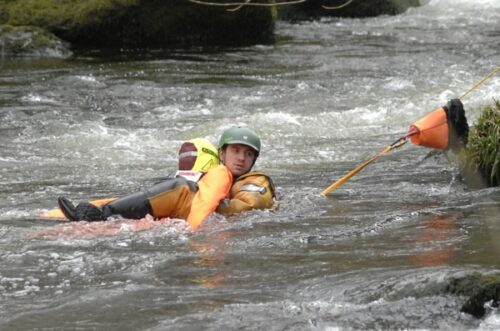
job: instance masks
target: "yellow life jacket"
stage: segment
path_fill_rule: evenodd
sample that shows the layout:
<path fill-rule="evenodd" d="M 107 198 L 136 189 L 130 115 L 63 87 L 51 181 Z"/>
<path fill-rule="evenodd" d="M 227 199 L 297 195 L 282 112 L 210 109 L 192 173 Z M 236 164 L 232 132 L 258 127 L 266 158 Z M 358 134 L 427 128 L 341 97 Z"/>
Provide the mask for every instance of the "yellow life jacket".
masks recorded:
<path fill-rule="evenodd" d="M 207 171 L 214 167 L 218 166 L 220 163 L 217 150 L 207 139 L 201 138 L 195 138 L 183 143 L 179 149 L 178 162 L 178 171 Z"/>

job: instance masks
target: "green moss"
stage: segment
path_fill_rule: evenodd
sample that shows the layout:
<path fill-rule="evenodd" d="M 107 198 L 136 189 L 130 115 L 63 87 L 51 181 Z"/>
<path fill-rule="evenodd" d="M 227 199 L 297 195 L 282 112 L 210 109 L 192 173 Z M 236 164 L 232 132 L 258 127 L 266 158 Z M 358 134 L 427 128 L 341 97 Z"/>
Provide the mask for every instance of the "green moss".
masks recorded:
<path fill-rule="evenodd" d="M 0 21 L 12 25 L 28 25 L 40 27 L 71 43 L 78 48 L 124 48 L 177 46 L 181 44 L 193 45 L 216 44 L 238 44 L 263 43 L 272 39 L 276 9 L 268 7 L 245 7 L 235 12 L 228 12 L 223 8 L 199 5 L 187 1 L 171 0 L 11 0 L 0 4 L 2 11 Z"/>
<path fill-rule="evenodd" d="M 13 0 L 5 5 L 7 19 L 6 23 L 13 25 L 32 25 L 42 27 L 48 29 L 55 28 L 60 29 L 61 27 L 75 25 L 84 25 L 91 24 L 107 14 L 108 12 L 119 8 L 131 6 L 137 4 L 138 0 L 89 0 L 85 1 L 75 0 Z"/>
<path fill-rule="evenodd" d="M 4 25 L 1 29 L 1 36 L 20 34 L 30 34 L 37 37 L 33 38 L 30 44 L 35 47 L 47 47 L 51 39 L 47 33 L 43 29 L 35 27 L 22 26 L 18 26 L 14 27 L 15 26 Z M 22 47 L 22 45 L 26 43 L 23 39 L 17 39 L 12 38 L 13 46 L 18 47 Z"/>
<path fill-rule="evenodd" d="M 37 57 L 42 56 L 47 57 L 68 57 L 72 53 L 68 50 L 67 45 L 54 35 L 39 27 L 25 26 L 0 25 L 0 43 L 2 46 L 2 54 L 9 56 L 24 56 Z"/>
<path fill-rule="evenodd" d="M 483 316 L 486 311 L 484 306 L 486 302 L 497 308 L 500 301 L 500 275 L 498 274 L 483 275 L 479 273 L 474 273 L 461 278 L 452 279 L 446 289 L 447 292 L 462 296 L 469 297 L 462 306 L 461 311 L 472 315 L 479 318 Z"/>
<path fill-rule="evenodd" d="M 495 101 L 493 105 L 487 106 L 483 108 L 482 113 L 475 126 L 471 131 L 469 135 L 469 142 L 461 157 L 461 171 L 473 186 L 480 186 L 477 182 L 482 181 L 483 186 L 496 186 L 500 184 L 500 101 Z M 479 176 L 480 180 L 474 179 Z"/>

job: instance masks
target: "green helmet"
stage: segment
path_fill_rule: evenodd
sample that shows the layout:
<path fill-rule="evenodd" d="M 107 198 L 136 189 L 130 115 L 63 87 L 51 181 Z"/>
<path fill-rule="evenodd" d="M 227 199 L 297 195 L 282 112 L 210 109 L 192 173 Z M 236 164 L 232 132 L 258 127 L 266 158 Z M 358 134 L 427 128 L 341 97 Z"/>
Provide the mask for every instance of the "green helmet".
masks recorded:
<path fill-rule="evenodd" d="M 259 155 L 261 147 L 260 139 L 255 132 L 247 127 L 238 126 L 230 128 L 224 131 L 219 141 L 218 150 L 229 144 L 242 144 L 250 147 L 256 151 L 257 156 Z"/>

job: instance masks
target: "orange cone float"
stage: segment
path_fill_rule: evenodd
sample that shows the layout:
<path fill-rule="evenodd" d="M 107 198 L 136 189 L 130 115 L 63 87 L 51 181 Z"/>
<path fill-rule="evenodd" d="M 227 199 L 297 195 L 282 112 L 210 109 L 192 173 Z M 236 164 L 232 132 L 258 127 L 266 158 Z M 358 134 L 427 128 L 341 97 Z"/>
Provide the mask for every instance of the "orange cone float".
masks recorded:
<path fill-rule="evenodd" d="M 439 108 L 417 121 L 409 127 L 409 131 L 407 135 L 414 144 L 437 149 L 446 149 L 448 146 L 448 138 L 449 134 L 446 111 L 442 108 Z"/>
<path fill-rule="evenodd" d="M 469 128 L 462 103 L 460 99 L 464 98 L 468 94 L 494 75 L 498 71 L 500 71 L 500 65 L 463 94 L 457 99 L 452 99 L 443 107 L 438 109 L 419 120 L 410 126 L 408 133 L 390 145 L 373 157 L 348 173 L 332 184 L 319 194 L 325 196 L 346 182 L 365 167 L 390 151 L 394 149 L 402 146 L 407 142 L 408 138 L 415 144 L 437 149 L 446 150 L 450 149 L 457 153 L 467 145 Z"/>
<path fill-rule="evenodd" d="M 468 126 L 463 105 L 459 99 L 453 99 L 444 106 L 432 112 L 420 119 L 410 126 L 407 135 L 414 144 L 436 149 L 445 150 L 451 149 L 456 151 L 463 147 L 467 144 L 468 130 Z"/>
<path fill-rule="evenodd" d="M 387 147 L 376 155 L 342 177 L 320 193 L 320 195 L 325 196 L 329 193 L 342 185 L 364 168 L 382 156 L 391 151 L 402 146 L 406 143 L 408 138 L 415 144 L 437 149 L 446 150 L 451 149 L 456 152 L 462 148 L 467 144 L 468 132 L 469 128 L 467 122 L 462 102 L 458 99 L 452 99 L 444 106 L 427 115 L 410 126 L 408 133 Z"/>

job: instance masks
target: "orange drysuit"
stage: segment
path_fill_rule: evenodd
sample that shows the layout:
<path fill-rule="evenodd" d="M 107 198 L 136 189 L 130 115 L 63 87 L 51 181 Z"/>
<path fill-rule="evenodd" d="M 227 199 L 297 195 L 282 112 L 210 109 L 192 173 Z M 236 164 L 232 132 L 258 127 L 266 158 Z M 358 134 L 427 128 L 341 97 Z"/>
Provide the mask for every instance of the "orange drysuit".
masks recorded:
<path fill-rule="evenodd" d="M 273 184 L 269 177 L 260 172 L 251 172 L 237 178 L 233 184 L 233 174 L 223 165 L 219 165 L 205 173 L 198 182 L 190 181 L 183 177 L 178 177 L 161 182 L 144 191 L 130 194 L 101 206 L 103 219 L 113 215 L 120 215 L 126 218 L 141 218 L 148 214 L 156 218 L 168 217 L 186 219 L 193 229 L 197 229 L 213 211 L 217 211 L 225 215 L 229 215 L 252 209 L 264 209 L 273 207 L 275 197 Z"/>
<path fill-rule="evenodd" d="M 273 207 L 275 200 L 275 190 L 271 179 L 261 172 L 250 172 L 237 178 L 230 189 L 229 198 L 221 201 L 216 211 L 224 215 L 230 215 L 253 209 L 267 209 Z"/>

